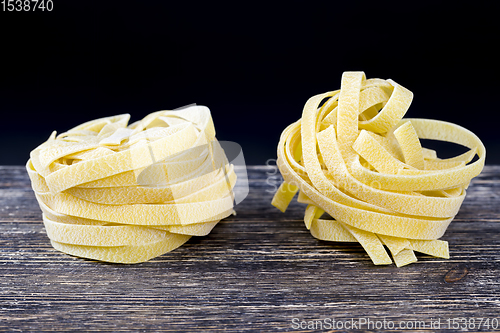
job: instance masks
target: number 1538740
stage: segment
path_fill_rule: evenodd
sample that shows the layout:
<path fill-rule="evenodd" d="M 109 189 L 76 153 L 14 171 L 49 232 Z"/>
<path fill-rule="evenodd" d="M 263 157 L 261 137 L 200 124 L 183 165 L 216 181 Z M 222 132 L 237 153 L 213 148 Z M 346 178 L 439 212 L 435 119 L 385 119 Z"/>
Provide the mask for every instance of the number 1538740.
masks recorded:
<path fill-rule="evenodd" d="M 52 0 L 1 0 L 2 11 L 13 12 L 18 12 L 39 11 L 52 11 L 54 6 L 54 5 Z"/>

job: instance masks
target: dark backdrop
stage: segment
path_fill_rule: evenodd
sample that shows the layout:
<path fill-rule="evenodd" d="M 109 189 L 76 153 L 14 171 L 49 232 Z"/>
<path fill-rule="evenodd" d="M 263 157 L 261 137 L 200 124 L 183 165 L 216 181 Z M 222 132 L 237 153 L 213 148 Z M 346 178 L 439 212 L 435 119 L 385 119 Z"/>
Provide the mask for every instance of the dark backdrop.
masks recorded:
<path fill-rule="evenodd" d="M 187 2 L 180 4 L 167 1 L 84 1 L 54 0 L 53 12 L 0 12 L 1 51 L 0 56 L 0 105 L 2 120 L 0 164 L 24 164 L 31 150 L 48 137 L 52 130 L 61 132 L 89 119 L 128 112 L 134 121 L 153 111 L 176 108 L 191 103 L 206 105 L 211 109 L 219 139 L 241 143 L 248 164 L 262 164 L 276 156 L 275 148 L 282 130 L 290 123 L 299 118 L 305 101 L 312 95 L 339 88 L 342 71 L 363 70 L 369 78 L 391 78 L 413 91 L 415 98 L 407 116 L 433 118 L 455 122 L 476 132 L 485 143 L 488 151 L 487 163 L 500 163 L 498 131 L 498 39 L 499 27 L 495 2 L 435 1 L 404 2 L 358 1 L 338 1 L 320 2 L 290 1 L 281 4 L 268 2 L 199 3 Z"/>

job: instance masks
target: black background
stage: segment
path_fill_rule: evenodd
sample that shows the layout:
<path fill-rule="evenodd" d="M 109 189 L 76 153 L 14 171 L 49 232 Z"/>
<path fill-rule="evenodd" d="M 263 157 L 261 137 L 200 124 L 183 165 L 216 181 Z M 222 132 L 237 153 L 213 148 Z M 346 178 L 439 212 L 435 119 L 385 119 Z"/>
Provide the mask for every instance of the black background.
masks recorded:
<path fill-rule="evenodd" d="M 1 49 L 0 58 L 0 107 L 2 118 L 0 164 L 25 164 L 31 150 L 46 139 L 53 129 L 61 132 L 93 118 L 130 112 L 133 122 L 153 111 L 176 108 L 193 102 L 211 108 L 219 140 L 231 140 L 241 144 L 248 164 L 262 164 L 276 156 L 275 150 L 281 131 L 290 123 L 300 118 L 304 103 L 312 95 L 339 88 L 342 71 L 363 70 L 369 78 L 391 78 L 414 92 L 415 98 L 407 116 L 447 120 L 466 127 L 478 134 L 488 148 L 487 163 L 500 163 L 498 131 L 498 93 L 499 89 L 498 40 L 499 27 L 495 2 L 425 1 L 414 2 L 346 1 L 313 2 L 291 1 L 281 3 L 261 2 L 205 3 L 157 1 L 85 1 L 53 0 L 53 12 L 0 12 Z"/>

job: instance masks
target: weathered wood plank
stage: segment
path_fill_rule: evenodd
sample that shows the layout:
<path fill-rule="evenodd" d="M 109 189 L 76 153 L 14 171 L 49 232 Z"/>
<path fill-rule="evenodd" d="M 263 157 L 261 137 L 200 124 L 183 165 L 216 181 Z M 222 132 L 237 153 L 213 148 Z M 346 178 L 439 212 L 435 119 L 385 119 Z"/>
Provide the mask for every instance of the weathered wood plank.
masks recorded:
<path fill-rule="evenodd" d="M 181 248 L 145 263 L 134 265 L 115 265 L 77 258 L 56 251 L 51 247 L 41 222 L 41 214 L 23 167 L 0 167 L 0 331 L 98 331 L 191 331 L 198 328 L 207 331 L 291 331 L 293 318 L 308 320 L 331 318 L 338 320 L 368 318 L 372 320 L 392 320 L 397 326 L 400 321 L 441 319 L 442 330 L 448 319 L 459 317 L 476 317 L 500 318 L 500 222 L 500 166 L 487 166 L 481 175 L 472 182 L 461 210 L 443 238 L 450 242 L 450 261 L 417 254 L 419 262 L 399 269 L 394 266 L 373 266 L 363 249 L 357 244 L 324 242 L 314 239 L 305 228 L 302 221 L 304 205 L 293 202 L 284 215 L 269 204 L 273 194 L 273 169 L 269 167 L 248 167 L 251 193 L 237 208 L 238 215 L 224 220 L 207 237 L 194 237 Z"/>

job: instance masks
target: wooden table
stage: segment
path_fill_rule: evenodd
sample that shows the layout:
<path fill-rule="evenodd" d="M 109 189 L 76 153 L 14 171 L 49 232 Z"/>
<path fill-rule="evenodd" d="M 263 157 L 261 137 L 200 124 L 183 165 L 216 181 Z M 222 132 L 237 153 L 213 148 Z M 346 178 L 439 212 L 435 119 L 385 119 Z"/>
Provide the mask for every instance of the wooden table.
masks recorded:
<path fill-rule="evenodd" d="M 248 167 L 251 190 L 247 199 L 237 207 L 237 215 L 224 220 L 207 237 L 194 237 L 181 248 L 145 263 L 133 265 L 108 264 L 74 257 L 53 250 L 44 230 L 39 209 L 23 166 L 0 167 L 0 271 L 1 275 L 0 304 L 0 331 L 141 331 L 145 330 L 164 331 L 283 331 L 304 330 L 322 325 L 356 325 L 368 330 L 368 325 L 399 325 L 432 325 L 444 329 L 455 318 L 488 318 L 490 325 L 500 320 L 500 166 L 487 166 L 479 177 L 473 180 L 462 208 L 442 239 L 449 240 L 451 259 L 445 260 L 418 254 L 419 262 L 398 269 L 394 266 L 374 266 L 360 245 L 352 243 L 331 243 L 314 239 L 302 224 L 304 206 L 294 201 L 285 215 L 270 205 L 273 189 L 269 180 L 271 167 Z M 484 326 L 479 328 L 477 319 L 473 331 L 492 330 Z"/>

